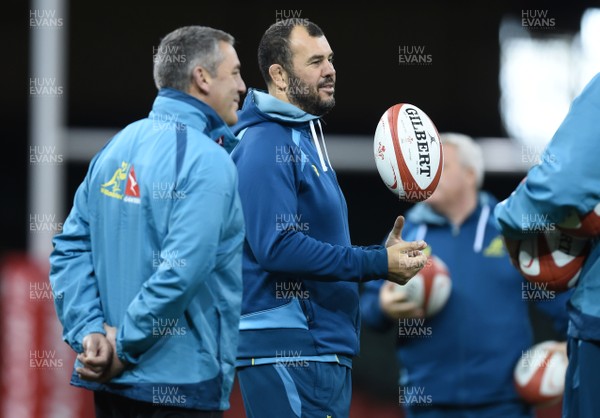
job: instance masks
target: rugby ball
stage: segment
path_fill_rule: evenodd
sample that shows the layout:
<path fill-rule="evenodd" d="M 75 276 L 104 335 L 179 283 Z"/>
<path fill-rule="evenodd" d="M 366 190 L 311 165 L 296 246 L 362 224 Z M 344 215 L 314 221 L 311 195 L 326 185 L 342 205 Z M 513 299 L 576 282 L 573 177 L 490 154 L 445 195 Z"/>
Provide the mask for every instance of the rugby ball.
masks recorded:
<path fill-rule="evenodd" d="M 558 349 L 556 341 L 546 341 L 535 345 L 522 354 L 514 369 L 514 383 L 517 392 L 522 399 L 531 404 L 539 406 L 551 404 L 560 400 L 563 394 L 566 372 L 568 364 L 568 358 L 563 350 Z"/>
<path fill-rule="evenodd" d="M 600 235 L 600 203 L 597 203 L 593 210 L 582 216 L 576 210 L 572 210 L 562 222 L 558 224 L 558 227 L 567 234 L 577 237 L 591 238 Z"/>
<path fill-rule="evenodd" d="M 443 165 L 443 152 L 439 133 L 430 118 L 419 108 L 411 104 L 401 103 L 388 108 L 378 122 L 374 137 L 374 153 L 377 169 L 381 178 L 388 189 L 404 201 L 411 202 L 418 202 L 427 199 L 435 190 L 441 177 Z"/>
<path fill-rule="evenodd" d="M 434 255 L 430 255 L 426 265 L 411 279 L 403 286 L 398 285 L 398 289 L 403 289 L 407 295 L 407 299 L 416 303 L 417 306 L 423 310 L 426 317 L 432 316 L 438 313 L 446 304 L 451 292 L 452 285 L 449 272 L 444 262 L 438 257 Z"/>
<path fill-rule="evenodd" d="M 516 254 L 517 260 L 512 260 L 526 280 L 533 283 L 542 283 L 547 290 L 564 291 L 574 286 L 578 279 L 583 265 L 590 249 L 588 240 L 571 236 L 557 229 L 552 229 L 532 236 L 519 242 Z"/>

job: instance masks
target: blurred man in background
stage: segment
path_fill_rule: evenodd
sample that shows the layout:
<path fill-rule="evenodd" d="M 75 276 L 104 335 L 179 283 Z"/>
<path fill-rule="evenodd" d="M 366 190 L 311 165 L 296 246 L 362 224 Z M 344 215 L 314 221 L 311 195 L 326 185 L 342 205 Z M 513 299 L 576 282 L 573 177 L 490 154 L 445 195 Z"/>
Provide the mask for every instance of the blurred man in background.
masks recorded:
<path fill-rule="evenodd" d="M 444 148 L 444 168 L 438 187 L 429 199 L 414 206 L 406 215 L 405 237 L 418 240 L 426 239 L 429 245 L 427 253 L 439 257 L 447 266 L 452 282 L 452 290 L 447 303 L 437 315 L 425 319 L 425 312 L 408 298 L 407 292 L 393 283 L 381 280 L 367 283 L 361 296 L 361 309 L 365 325 L 384 331 L 398 322 L 399 332 L 397 352 L 402 365 L 400 394 L 404 409 L 409 417 L 532 418 L 532 408 L 519 399 L 513 384 L 513 370 L 520 357 L 533 343 L 532 329 L 528 315 L 528 301 L 523 298 L 523 279 L 510 262 L 491 214 L 497 201 L 488 192 L 480 191 L 483 181 L 484 169 L 481 149 L 473 139 L 463 134 L 447 133 L 441 135 Z M 539 307 L 553 318 L 556 329 L 563 336 L 566 332 L 566 295 L 550 294 L 550 300 L 541 300 L 545 294 L 530 294 Z"/>
<path fill-rule="evenodd" d="M 50 276 L 58 316 L 63 325 L 63 338 L 79 354 L 71 384 L 95 391 L 96 417 L 138 417 L 142 416 L 219 417 L 229 406 L 229 395 L 232 387 L 242 291 L 241 260 L 244 226 L 237 187 L 237 171 L 228 153 L 237 141 L 226 125 L 236 123 L 239 98 L 245 91 L 233 37 L 221 30 L 191 25 L 173 31 L 162 40 L 154 58 L 154 80 L 159 91 L 149 117 L 128 126 L 114 137 L 93 159 L 88 172 L 75 197 L 74 205 L 61 234 L 55 237 Z"/>
<path fill-rule="evenodd" d="M 531 168 L 526 178 L 508 198 L 496 207 L 495 215 L 506 237 L 515 240 L 523 238 L 526 232 L 523 228 L 523 217 L 537 220 L 538 224 L 527 225 L 534 228 L 560 224 L 573 209 L 580 215 L 590 214 L 600 201 L 600 165 L 597 160 L 600 155 L 600 126 L 598 119 L 600 112 L 600 74 L 598 74 L 588 84 L 572 104 L 569 112 L 540 158 L 541 163 Z M 569 363 L 565 385 L 563 416 L 570 418 L 596 418 L 600 410 L 600 397 L 595 390 L 600 384 L 600 248 L 597 235 L 590 240 L 591 249 L 579 276 L 578 282 L 568 305 L 569 311 L 568 345 Z"/>
<path fill-rule="evenodd" d="M 426 246 L 423 242 L 404 243 L 400 238 L 402 219 L 398 218 L 395 230 L 397 245 L 386 248 L 382 246 L 362 247 L 351 246 L 346 203 L 327 154 L 320 119 L 334 107 L 336 72 L 333 65 L 333 53 L 322 30 L 315 24 L 304 19 L 289 19 L 273 24 L 262 37 L 258 52 L 259 66 L 269 92 L 250 90 L 239 115 L 240 121 L 233 129 L 241 140 L 232 155 L 239 171 L 240 181 L 239 187 L 247 229 L 243 261 L 244 292 L 237 366 L 239 379 L 247 416 L 251 418 L 282 417 L 348 417 L 350 406 L 352 357 L 358 354 L 360 322 L 358 282 L 383 277 L 403 284 L 421 269 L 426 259 L 419 251 Z"/>

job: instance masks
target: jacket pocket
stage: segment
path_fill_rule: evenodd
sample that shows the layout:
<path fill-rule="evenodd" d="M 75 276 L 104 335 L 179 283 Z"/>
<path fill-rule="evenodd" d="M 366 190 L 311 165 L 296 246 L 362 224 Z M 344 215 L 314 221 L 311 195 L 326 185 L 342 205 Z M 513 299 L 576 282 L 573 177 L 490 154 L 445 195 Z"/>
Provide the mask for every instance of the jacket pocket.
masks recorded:
<path fill-rule="evenodd" d="M 303 298 L 299 299 L 300 304 L 303 312 L 309 325 L 313 323 L 314 317 L 314 313 L 313 309 L 312 304 L 309 298 L 307 297 L 308 298 Z"/>

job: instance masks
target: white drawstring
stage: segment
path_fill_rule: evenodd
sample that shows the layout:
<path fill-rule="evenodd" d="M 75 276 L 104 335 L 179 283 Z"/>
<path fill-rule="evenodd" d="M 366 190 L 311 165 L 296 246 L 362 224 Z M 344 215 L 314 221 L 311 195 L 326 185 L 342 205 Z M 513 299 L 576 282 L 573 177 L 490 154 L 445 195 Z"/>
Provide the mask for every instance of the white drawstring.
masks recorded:
<path fill-rule="evenodd" d="M 329 167 L 332 167 L 328 154 L 328 153 L 324 136 L 320 119 L 317 120 L 321 136 L 321 140 L 323 145 L 323 148 L 325 152 L 325 154 Z"/>
<path fill-rule="evenodd" d="M 478 253 L 482 250 L 485 233 L 486 226 L 489 218 L 490 213 L 490 209 L 489 205 L 484 205 L 482 209 L 478 222 L 473 248 L 474 252 Z M 423 223 L 418 226 L 418 228 L 414 240 L 416 241 L 425 239 L 426 234 L 428 229 L 427 224 Z"/>
<path fill-rule="evenodd" d="M 421 223 L 423 224 L 420 224 L 417 230 L 417 232 L 414 241 L 424 240 L 425 236 L 427 232 L 427 226 L 425 223 Z"/>
<path fill-rule="evenodd" d="M 325 163 L 319 142 L 314 125 L 314 122 L 310 119 L 309 123 L 314 143 L 318 153 L 319 158 L 323 172 L 327 172 L 329 170 L 328 169 Z"/>
<path fill-rule="evenodd" d="M 479 253 L 482 249 L 485 233 L 486 226 L 489 218 L 490 210 L 489 205 L 484 205 L 478 223 L 477 228 L 476 235 L 473 248 L 474 252 Z"/>

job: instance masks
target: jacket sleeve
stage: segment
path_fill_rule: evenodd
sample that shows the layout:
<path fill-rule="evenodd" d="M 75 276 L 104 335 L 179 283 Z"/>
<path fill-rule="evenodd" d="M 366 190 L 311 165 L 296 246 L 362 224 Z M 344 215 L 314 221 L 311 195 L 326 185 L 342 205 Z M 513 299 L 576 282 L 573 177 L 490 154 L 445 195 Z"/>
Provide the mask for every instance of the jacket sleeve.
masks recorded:
<path fill-rule="evenodd" d="M 385 282 L 385 280 L 375 280 L 363 284 L 360 300 L 361 319 L 366 326 L 377 331 L 384 332 L 390 329 L 394 322 L 384 314 L 380 307 L 379 300 L 379 294 L 381 288 Z"/>
<path fill-rule="evenodd" d="M 117 335 L 117 352 L 120 357 L 131 363 L 137 363 L 141 355 L 160 339 L 152 335 L 159 320 L 168 321 L 180 318 L 191 300 L 205 284 L 215 268 L 225 214 L 229 211 L 237 189 L 237 182 L 235 168 L 228 154 L 220 148 L 204 152 L 201 159 L 192 164 L 189 170 L 181 176 L 178 188 L 184 198 L 174 199 L 168 226 L 168 231 L 161 244 L 161 263 L 153 274 L 143 285 L 128 307 Z"/>
<path fill-rule="evenodd" d="M 582 214 L 589 213 L 600 199 L 600 165 L 597 160 L 600 153 L 600 125 L 597 121 L 600 110 L 600 73 L 590 81 L 583 91 L 574 101 L 567 115 L 542 155 L 539 164 L 531 168 L 526 178 L 507 199 L 496 206 L 494 215 L 504 234 L 510 238 L 519 239 L 525 229 L 542 229 L 550 223 L 561 223 L 570 209 L 575 209 Z"/>
<path fill-rule="evenodd" d="M 321 241 L 293 228 L 277 228 L 276 220 L 278 215 L 285 214 L 298 215 L 298 192 L 295 177 L 296 164 L 278 163 L 275 158 L 273 142 L 263 137 L 273 138 L 274 129 L 256 128 L 252 132 L 248 131 L 233 154 L 239 173 L 239 188 L 247 229 L 247 241 L 254 257 L 264 270 L 275 273 L 286 273 L 298 275 L 312 280 L 335 281 L 366 281 L 387 276 L 387 253 L 384 247 L 369 248 L 335 245 Z M 278 129 L 279 135 L 290 135 L 283 129 Z"/>
<path fill-rule="evenodd" d="M 76 192 L 73 207 L 63 226 L 63 231 L 53 238 L 54 249 L 50 257 L 50 281 L 54 294 L 54 300 L 58 318 L 63 326 L 63 339 L 77 352 L 83 352 L 82 341 L 85 336 L 91 333 L 97 333 L 106 334 L 103 327 L 104 317 L 100 301 L 98 286 L 94 272 L 87 204 L 88 196 L 89 172 L 85 179 Z"/>

